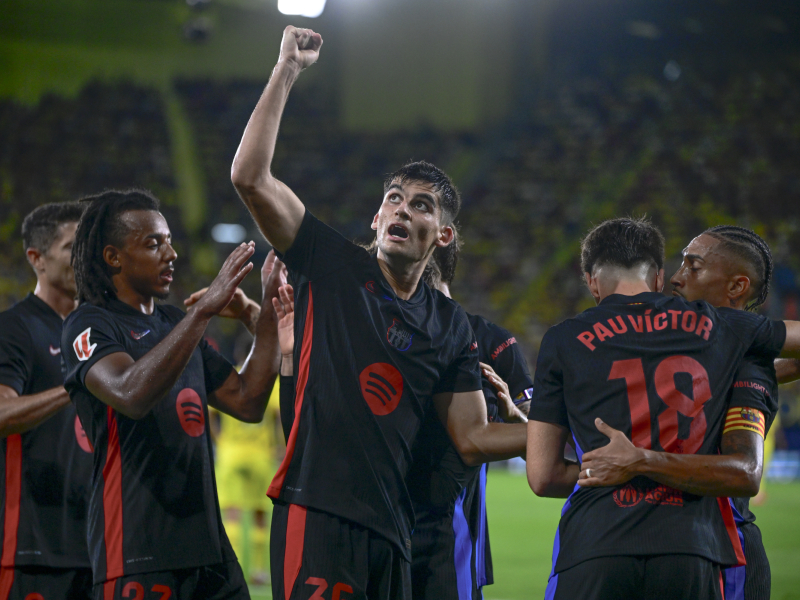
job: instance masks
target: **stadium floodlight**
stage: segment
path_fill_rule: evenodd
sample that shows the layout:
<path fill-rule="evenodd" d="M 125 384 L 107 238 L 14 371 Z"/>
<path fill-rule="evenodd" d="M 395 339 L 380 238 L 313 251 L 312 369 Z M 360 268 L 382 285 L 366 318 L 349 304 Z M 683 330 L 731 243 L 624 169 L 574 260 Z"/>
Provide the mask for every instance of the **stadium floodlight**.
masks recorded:
<path fill-rule="evenodd" d="M 247 233 L 245 227 L 239 224 L 230 224 L 220 223 L 213 226 L 211 232 L 212 237 L 216 242 L 220 243 L 239 244 L 245 240 Z"/>
<path fill-rule="evenodd" d="M 278 10 L 282 13 L 288 15 L 298 15 L 311 18 L 315 18 L 321 15 L 325 6 L 326 0 L 278 0 Z"/>

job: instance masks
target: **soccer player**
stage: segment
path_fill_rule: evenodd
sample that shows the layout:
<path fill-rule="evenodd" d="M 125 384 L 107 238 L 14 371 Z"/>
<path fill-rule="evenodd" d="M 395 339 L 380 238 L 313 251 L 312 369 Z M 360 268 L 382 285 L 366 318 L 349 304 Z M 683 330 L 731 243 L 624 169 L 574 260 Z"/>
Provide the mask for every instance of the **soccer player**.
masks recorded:
<path fill-rule="evenodd" d="M 719 565 L 736 565 L 744 559 L 729 502 L 714 497 L 755 494 L 760 474 L 749 468 L 757 446 L 748 432 L 730 431 L 721 438 L 727 405 L 724 400 L 744 356 L 775 358 L 785 344 L 795 351 L 799 324 L 776 322 L 742 311 L 716 309 L 703 302 L 690 303 L 658 294 L 663 284 L 663 236 L 646 220 L 615 219 L 597 226 L 583 239 L 581 260 L 587 284 L 599 305 L 550 329 L 541 345 L 529 418 L 527 478 L 537 495 L 568 496 L 557 534 L 553 570 L 547 590 L 547 598 L 722 598 Z M 591 464 L 601 451 L 624 442 L 633 450 L 644 449 L 648 457 L 607 487 L 595 487 L 605 468 Z M 564 440 L 571 432 L 581 463 L 580 468 L 563 460 Z M 706 465 L 698 481 L 687 481 L 685 463 Z M 581 469 L 579 486 L 573 488 L 577 469 Z"/>
<path fill-rule="evenodd" d="M 474 464 L 521 455 L 525 445 L 523 424 L 488 424 L 478 368 L 477 345 L 463 309 L 419 280 L 434 248 L 449 245 L 453 236 L 451 225 L 461 201 L 447 175 L 429 163 L 412 163 L 386 178 L 383 201 L 371 225 L 377 231 L 377 253 L 374 257 L 313 217 L 293 192 L 269 172 L 281 116 L 291 88 L 299 73 L 317 60 L 322 38 L 312 31 L 286 27 L 280 57 L 271 78 L 248 123 L 232 167 L 232 181 L 265 236 L 293 273 L 305 278 L 295 289 L 295 412 L 286 455 L 267 493 L 275 500 L 271 538 L 273 597 L 285 600 L 329 593 L 334 598 L 408 598 L 410 594 L 410 552 L 413 515 L 405 480 L 412 445 L 431 401 L 465 463 Z"/>
<path fill-rule="evenodd" d="M 412 536 L 412 587 L 414 600 L 469 600 L 482 598 L 482 587 L 493 583 L 492 565 L 485 500 L 488 464 L 471 467 L 463 463 L 435 415 L 431 415 L 426 421 L 413 449 L 414 461 L 407 479 L 417 521 Z M 526 362 L 513 336 L 506 330 L 477 315 L 467 315 L 476 337 L 481 364 L 483 392 L 490 421 L 525 422 L 524 411 L 517 412 L 514 405 L 528 405 L 533 385 Z M 449 287 L 455 275 L 459 250 L 458 235 L 452 243 L 435 251 L 426 273 L 426 282 L 450 297 Z"/>
<path fill-rule="evenodd" d="M 3 499 L 3 539 L 0 575 L 0 600 L 36 598 L 85 599 L 91 595 L 91 571 L 85 533 L 89 480 L 92 464 L 91 449 L 63 384 L 60 343 L 63 320 L 75 307 L 76 290 L 70 258 L 76 228 L 83 209 L 77 202 L 43 204 L 25 217 L 22 227 L 23 246 L 38 281 L 35 290 L 12 308 L 0 314 L 0 427 L 4 459 L 0 468 L 0 487 Z"/>
<path fill-rule="evenodd" d="M 156 198 L 144 190 L 107 191 L 84 200 L 86 207 L 77 230 L 72 256 L 80 305 L 65 322 L 61 346 L 67 369 L 66 386 L 94 448 L 88 531 L 95 600 L 115 600 L 159 593 L 162 597 L 215 599 L 249 598 L 243 575 L 221 523 L 208 431 L 208 405 L 247 422 L 259 422 L 279 368 L 274 310 L 261 310 L 250 355 L 239 373 L 202 339 L 209 320 L 228 305 L 236 288 L 252 268 L 253 243 L 240 245 L 231 254 L 204 295 L 185 316 L 179 309 L 154 302 L 168 297 L 177 255 L 172 246 L 171 235 Z M 261 272 L 264 301 L 268 307 L 280 279 L 268 260 Z"/>

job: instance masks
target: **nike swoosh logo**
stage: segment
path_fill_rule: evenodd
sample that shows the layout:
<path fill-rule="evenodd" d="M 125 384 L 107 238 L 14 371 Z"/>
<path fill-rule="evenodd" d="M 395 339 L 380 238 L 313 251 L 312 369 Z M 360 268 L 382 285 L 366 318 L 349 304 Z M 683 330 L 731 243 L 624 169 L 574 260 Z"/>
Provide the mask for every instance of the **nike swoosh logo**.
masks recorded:
<path fill-rule="evenodd" d="M 139 340 L 145 336 L 150 333 L 151 330 L 147 330 L 141 333 L 137 333 L 132 330 L 130 332 L 134 340 Z"/>
<path fill-rule="evenodd" d="M 53 356 L 57 356 L 61 353 L 61 349 L 60 347 L 56 348 L 51 345 L 49 347 L 50 354 Z"/>

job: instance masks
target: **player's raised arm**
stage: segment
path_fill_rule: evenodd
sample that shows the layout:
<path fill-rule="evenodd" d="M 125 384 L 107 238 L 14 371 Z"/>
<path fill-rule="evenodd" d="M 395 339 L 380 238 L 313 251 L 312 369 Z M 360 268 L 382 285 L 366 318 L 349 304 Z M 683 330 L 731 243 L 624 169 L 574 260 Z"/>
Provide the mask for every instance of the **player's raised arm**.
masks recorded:
<path fill-rule="evenodd" d="M 224 383 L 208 397 L 210 405 L 240 420 L 257 423 L 261 421 L 273 386 L 278 375 L 280 364 L 280 352 L 278 338 L 278 318 L 272 306 L 273 299 L 277 297 L 279 287 L 286 282 L 286 273 L 282 262 L 276 258 L 274 251 L 270 251 L 262 268 L 262 301 L 260 313 L 256 323 L 252 348 L 240 372 L 232 371 Z"/>
<path fill-rule="evenodd" d="M 526 446 L 526 426 L 524 422 L 509 424 L 488 422 L 485 400 L 481 389 L 470 392 L 448 393 L 435 394 L 433 398 L 438 415 L 448 432 L 455 447 L 462 459 L 467 465 L 474 466 L 493 461 L 505 460 L 524 455 Z"/>
<path fill-rule="evenodd" d="M 98 399 L 129 418 L 139 419 L 147 415 L 150 411 L 172 388 L 184 370 L 202 337 L 211 318 L 225 308 L 233 297 L 235 289 L 253 267 L 248 261 L 254 251 L 252 243 L 240 245 L 228 258 L 207 292 L 197 304 L 165 338 L 139 360 L 135 360 L 126 352 L 114 352 L 100 359 L 90 367 L 85 377 L 86 388 Z"/>
<path fill-rule="evenodd" d="M 271 77 L 247 125 L 231 167 L 231 180 L 238 193 L 268 241 L 280 252 L 285 252 L 292 244 L 299 229 L 305 210 L 304 205 L 291 189 L 272 175 L 271 168 L 280 122 L 289 93 L 301 71 L 316 62 L 322 42 L 321 36 L 309 29 L 301 29 L 289 26 L 283 32 L 280 55 Z"/>
<path fill-rule="evenodd" d="M 786 327 L 786 339 L 780 356 L 783 358 L 789 358 L 800 359 L 800 321 L 787 321 L 783 321 Z"/>

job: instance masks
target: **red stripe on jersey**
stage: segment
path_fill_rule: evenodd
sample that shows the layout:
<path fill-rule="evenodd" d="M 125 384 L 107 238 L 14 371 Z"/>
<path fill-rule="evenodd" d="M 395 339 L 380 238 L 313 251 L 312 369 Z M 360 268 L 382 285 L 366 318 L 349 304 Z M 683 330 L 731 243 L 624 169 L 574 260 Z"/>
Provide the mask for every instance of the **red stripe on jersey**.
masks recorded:
<path fill-rule="evenodd" d="M 295 399 L 295 416 L 288 440 L 285 456 L 268 489 L 267 496 L 274 498 L 278 498 L 282 489 L 286 475 L 294 453 L 298 433 L 300 416 L 304 395 L 304 391 L 308 380 L 313 331 L 313 300 L 311 288 L 309 283 L 308 294 L 308 304 L 301 351 Z"/>
<path fill-rule="evenodd" d="M 285 599 L 289 600 L 293 588 L 302 566 L 302 561 L 304 546 L 304 537 L 307 511 L 306 507 L 290 504 L 289 509 L 286 532 L 283 581 Z"/>
<path fill-rule="evenodd" d="M 106 549 L 106 579 L 114 579 L 124 574 L 123 563 L 123 531 L 122 498 L 121 454 L 117 422 L 112 408 L 108 406 L 108 447 L 106 461 L 103 471 L 104 486 L 103 495 L 104 520 L 105 524 L 104 537 Z"/>
<path fill-rule="evenodd" d="M 722 570 L 721 568 L 719 574 L 719 578 L 720 590 L 721 600 L 725 600 L 725 591 L 724 580 Z"/>
<path fill-rule="evenodd" d="M 746 561 L 736 525 L 730 503 L 729 498 L 717 498 L 718 503 L 728 536 L 735 552 L 737 560 L 737 566 L 746 566 Z"/>
<path fill-rule="evenodd" d="M 7 568 L 3 566 L 0 570 L 0 600 L 8 600 L 14 579 L 15 571 L 13 567 Z"/>
<path fill-rule="evenodd" d="M 6 437 L 5 486 L 5 501 L 4 534 L 1 566 L 14 568 L 15 564 L 15 559 L 20 512 L 22 465 L 22 442 L 20 434 L 14 434 Z"/>
<path fill-rule="evenodd" d="M 114 600 L 115 585 L 117 580 L 115 579 L 106 581 L 103 585 L 103 591 L 104 597 L 103 595 L 104 600 Z"/>

